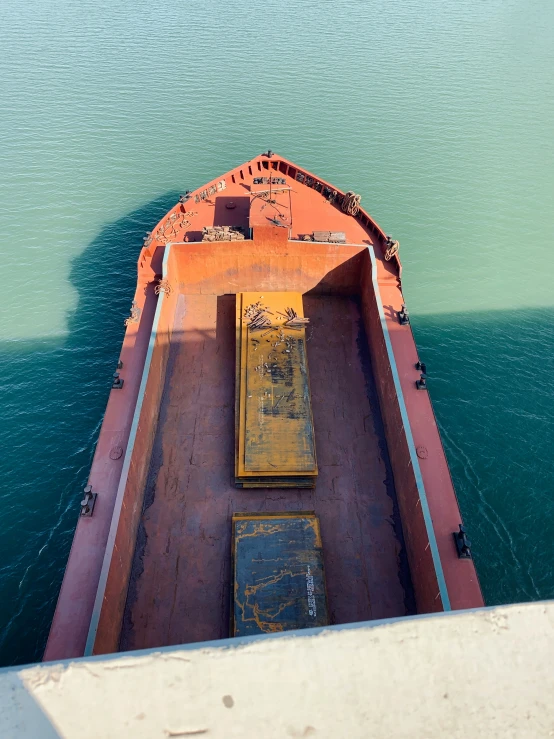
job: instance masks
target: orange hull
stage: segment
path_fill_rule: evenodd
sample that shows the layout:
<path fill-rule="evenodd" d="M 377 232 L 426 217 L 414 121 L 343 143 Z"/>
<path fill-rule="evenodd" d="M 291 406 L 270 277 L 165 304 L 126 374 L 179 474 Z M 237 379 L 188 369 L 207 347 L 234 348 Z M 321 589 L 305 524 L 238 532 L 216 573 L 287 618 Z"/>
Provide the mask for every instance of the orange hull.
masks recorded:
<path fill-rule="evenodd" d="M 410 325 L 399 322 L 403 304 L 399 255 L 385 261 L 386 235 L 363 209 L 351 216 L 341 208 L 344 193 L 281 157 L 269 153 L 253 159 L 185 197 L 157 225 L 140 252 L 134 304 L 122 347 L 120 375 L 110 396 L 89 479 L 95 498 L 92 514 L 79 519 L 44 658 L 50 660 L 128 649 L 228 637 L 229 551 L 233 512 L 315 510 L 321 521 L 330 613 L 332 624 L 482 606 L 483 600 L 472 559 L 460 559 L 453 537 L 462 519 L 428 393 L 416 387 L 418 354 Z M 308 348 L 319 473 L 314 491 L 241 491 L 232 486 L 233 460 L 234 294 L 261 291 L 301 291 L 314 330 Z"/>

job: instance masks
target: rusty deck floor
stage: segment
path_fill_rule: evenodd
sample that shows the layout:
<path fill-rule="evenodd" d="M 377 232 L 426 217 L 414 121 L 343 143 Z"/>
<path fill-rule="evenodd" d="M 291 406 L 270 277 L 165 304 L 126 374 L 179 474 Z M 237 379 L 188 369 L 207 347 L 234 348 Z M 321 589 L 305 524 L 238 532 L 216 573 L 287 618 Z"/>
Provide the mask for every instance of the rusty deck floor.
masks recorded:
<path fill-rule="evenodd" d="M 315 490 L 243 490 L 233 487 L 234 418 L 235 296 L 180 295 L 171 350 L 126 607 L 120 649 L 129 650 L 228 637 L 231 588 L 231 515 L 238 511 L 282 511 L 315 510 L 320 519 L 331 624 L 406 615 L 415 611 L 393 483 L 367 348 L 356 299 L 331 296 L 304 296 L 304 308 L 311 321 L 307 346 L 319 472 Z"/>

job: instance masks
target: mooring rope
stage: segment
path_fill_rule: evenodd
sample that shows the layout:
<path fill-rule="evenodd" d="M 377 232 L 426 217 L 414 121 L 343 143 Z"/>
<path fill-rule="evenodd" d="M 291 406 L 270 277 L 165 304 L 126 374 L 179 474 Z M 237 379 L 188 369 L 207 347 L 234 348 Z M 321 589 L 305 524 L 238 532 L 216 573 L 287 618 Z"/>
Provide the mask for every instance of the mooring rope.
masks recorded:
<path fill-rule="evenodd" d="M 387 248 L 384 255 L 385 261 L 389 261 L 398 253 L 399 249 L 399 241 L 391 239 L 392 238 L 388 237 L 386 242 Z"/>
<path fill-rule="evenodd" d="M 343 199 L 342 206 L 342 210 L 349 215 L 356 216 L 360 209 L 361 195 L 356 194 L 352 191 L 348 191 L 345 195 Z"/>

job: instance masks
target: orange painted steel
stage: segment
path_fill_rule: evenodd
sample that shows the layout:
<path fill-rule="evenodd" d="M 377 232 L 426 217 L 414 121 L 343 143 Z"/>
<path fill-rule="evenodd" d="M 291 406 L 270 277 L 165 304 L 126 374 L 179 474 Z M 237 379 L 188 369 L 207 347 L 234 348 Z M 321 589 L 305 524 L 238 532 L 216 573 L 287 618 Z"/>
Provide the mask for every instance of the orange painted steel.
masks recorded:
<path fill-rule="evenodd" d="M 204 341 L 206 332 L 221 341 L 214 315 L 196 311 L 185 332 L 177 317 L 180 296 L 188 303 L 241 292 L 266 290 L 303 292 L 305 298 L 334 301 L 355 299 L 364 325 L 390 461 L 418 612 L 442 609 L 419 492 L 423 484 L 451 609 L 470 608 L 484 604 L 473 562 L 458 559 L 452 536 L 462 520 L 428 392 L 416 390 L 418 353 L 410 325 L 399 325 L 398 314 L 404 301 L 401 285 L 401 265 L 397 255 L 385 262 L 385 233 L 363 209 L 354 217 L 346 215 L 332 199 L 343 194 L 330 184 L 276 154 L 261 155 L 192 192 L 190 199 L 176 204 L 154 229 L 139 254 L 137 288 L 134 298 L 140 314 L 138 322 L 128 323 L 121 353 L 124 389 L 111 392 L 88 481 L 98 496 L 93 517 L 79 519 L 44 658 L 57 659 L 83 655 L 101 584 L 105 596 L 95 652 L 118 649 L 128 581 L 132 580 L 133 537 L 138 527 L 146 525 L 142 508 L 151 447 L 155 446 L 156 420 L 169 410 L 154 392 L 143 404 L 133 449 L 128 446 L 157 299 L 153 289 L 162 275 L 162 259 L 167 244 L 171 242 L 167 277 L 174 291 L 166 302 L 161 320 L 168 327 L 164 339 L 157 339 L 153 362 L 160 385 L 169 380 L 166 370 L 172 351 Z M 203 226 L 225 225 L 238 226 L 250 233 L 251 190 L 267 188 L 254 184 L 254 178 L 283 177 L 290 194 L 290 224 L 285 227 L 253 213 L 251 239 L 243 242 L 201 243 Z M 345 232 L 347 245 L 319 244 L 302 240 L 315 231 Z M 417 482 L 408 439 L 426 452 L 416 461 L 422 478 Z M 323 348 L 310 363 L 312 375 L 326 362 Z M 317 429 L 321 406 L 313 400 L 318 456 L 322 448 Z M 110 527 L 115 534 L 114 550 L 104 563 Z M 202 636 L 202 630 L 190 626 L 176 638 Z M 362 609 L 357 612 L 362 618 L 396 610 Z M 367 246 L 374 247 L 376 272 L 372 272 Z M 144 645 L 149 641 L 136 634 L 126 644 Z M 404 416 L 394 381 L 396 371 L 405 409 Z M 115 508 L 118 488 L 124 491 L 122 510 Z M 328 515 L 320 516 L 323 533 L 332 526 Z M 335 562 L 327 569 L 330 580 L 340 574 Z M 113 460 L 112 448 L 122 447 L 125 456 Z M 357 609 L 342 610 L 336 605 L 342 617 L 351 618 Z M 185 353 L 180 360 L 195 379 L 194 367 L 188 367 Z M 107 582 L 101 583 L 103 562 L 108 571 Z M 136 597 L 147 609 L 148 593 Z M 124 462 L 132 475 L 121 478 Z M 331 449 L 321 454 L 332 460 Z M 150 529 L 149 542 L 157 535 Z M 304 509 L 315 508 L 307 501 Z"/>

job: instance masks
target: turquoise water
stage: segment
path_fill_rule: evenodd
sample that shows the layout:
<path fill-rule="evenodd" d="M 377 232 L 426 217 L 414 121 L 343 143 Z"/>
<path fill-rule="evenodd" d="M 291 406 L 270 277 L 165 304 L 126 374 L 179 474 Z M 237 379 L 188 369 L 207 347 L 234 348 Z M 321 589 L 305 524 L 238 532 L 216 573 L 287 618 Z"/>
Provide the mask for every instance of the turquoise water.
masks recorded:
<path fill-rule="evenodd" d="M 0 664 L 26 663 L 41 657 L 76 522 L 80 491 L 86 480 L 134 288 L 136 256 L 145 233 L 181 193 L 270 147 L 341 187 L 358 191 L 367 210 L 401 242 L 405 293 L 422 357 L 428 365 L 429 385 L 488 604 L 554 597 L 554 456 L 551 449 L 554 427 L 554 143 L 554 4 L 545 0 L 349 0 L 268 0 L 143 2 L 5 0 L 0 6 L 0 225 L 3 278 L 0 331 Z"/>

